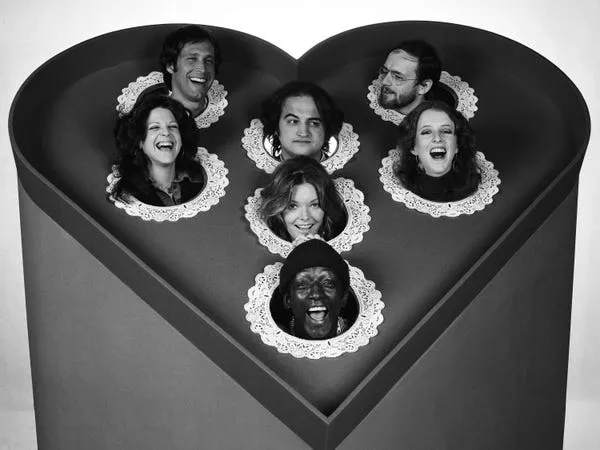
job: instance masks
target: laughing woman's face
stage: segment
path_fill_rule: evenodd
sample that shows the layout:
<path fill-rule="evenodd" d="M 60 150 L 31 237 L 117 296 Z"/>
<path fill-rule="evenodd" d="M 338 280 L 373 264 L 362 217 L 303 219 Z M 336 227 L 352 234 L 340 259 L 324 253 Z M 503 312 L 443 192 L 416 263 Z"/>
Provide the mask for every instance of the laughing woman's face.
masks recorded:
<path fill-rule="evenodd" d="M 432 177 L 440 177 L 448 173 L 451 169 L 453 160 L 458 151 L 457 146 L 457 139 L 455 130 L 455 126 L 452 120 L 445 112 L 431 109 L 423 112 L 418 120 L 415 141 L 415 145 L 412 153 L 417 156 L 420 165 L 426 174 Z"/>
<path fill-rule="evenodd" d="M 141 148 L 152 165 L 170 166 L 174 164 L 182 146 L 182 141 L 178 124 L 172 112 L 168 109 L 161 107 L 157 107 L 152 110 L 149 115 L 146 124 L 146 135 L 143 142 L 140 143 Z"/>

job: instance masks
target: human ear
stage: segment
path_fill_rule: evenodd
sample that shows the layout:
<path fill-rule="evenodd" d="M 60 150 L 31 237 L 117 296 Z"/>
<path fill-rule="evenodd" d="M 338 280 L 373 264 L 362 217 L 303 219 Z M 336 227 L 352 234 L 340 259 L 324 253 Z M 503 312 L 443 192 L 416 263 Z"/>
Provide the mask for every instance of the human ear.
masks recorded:
<path fill-rule="evenodd" d="M 283 294 L 283 304 L 285 309 L 291 309 L 291 300 L 289 294 L 290 293 L 287 293 Z"/>
<path fill-rule="evenodd" d="M 340 309 L 344 308 L 346 306 L 349 295 L 349 290 L 346 290 L 342 296 L 341 297 L 341 307 Z"/>
<path fill-rule="evenodd" d="M 433 81 L 430 79 L 426 79 L 419 83 L 417 89 L 417 93 L 420 95 L 424 95 L 428 93 L 431 89 L 433 85 Z"/>
<path fill-rule="evenodd" d="M 173 64 L 168 64 L 166 67 L 167 72 L 171 73 L 169 74 L 174 74 L 175 71 L 174 66 Z"/>

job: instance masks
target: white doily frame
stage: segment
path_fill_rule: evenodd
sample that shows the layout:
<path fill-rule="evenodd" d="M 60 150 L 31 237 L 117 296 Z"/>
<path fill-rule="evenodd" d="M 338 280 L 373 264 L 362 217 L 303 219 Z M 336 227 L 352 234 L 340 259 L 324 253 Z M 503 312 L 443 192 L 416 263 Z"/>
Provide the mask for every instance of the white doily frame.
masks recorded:
<path fill-rule="evenodd" d="M 219 203 L 221 197 L 225 196 L 225 188 L 229 183 L 227 176 L 228 170 L 220 159 L 216 155 L 209 153 L 204 147 L 199 147 L 195 158 L 199 161 L 205 171 L 205 184 L 202 190 L 196 197 L 182 204 L 171 206 L 156 206 L 143 203 L 131 195 L 126 196 L 130 203 L 114 198 L 112 193 L 117 182 L 120 177 L 116 165 L 112 166 L 112 171 L 107 177 L 108 184 L 106 191 L 116 207 L 123 210 L 131 216 L 138 217 L 146 221 L 154 221 L 158 222 L 169 221 L 173 222 L 183 218 L 190 218 L 202 211 L 207 211 L 213 206 Z"/>
<path fill-rule="evenodd" d="M 476 159 L 481 175 L 481 180 L 476 192 L 470 196 L 454 202 L 436 202 L 422 198 L 404 187 L 393 171 L 393 167 L 400 162 L 401 155 L 399 149 L 392 149 L 382 161 L 382 165 L 379 169 L 380 177 L 384 190 L 391 194 L 394 201 L 402 203 L 407 207 L 429 215 L 436 218 L 441 217 L 456 217 L 462 215 L 469 215 L 482 210 L 489 204 L 493 203 L 493 197 L 499 190 L 498 186 L 501 182 L 498 172 L 490 161 L 486 160 L 484 154 L 480 152 L 476 152 Z"/>
<path fill-rule="evenodd" d="M 474 94 L 474 89 L 470 87 L 468 83 L 464 81 L 458 76 L 454 76 L 443 70 L 440 77 L 440 82 L 444 84 L 453 91 L 457 98 L 457 103 L 456 110 L 461 113 L 465 118 L 470 119 L 474 116 L 478 108 L 476 105 L 478 99 Z M 381 78 L 379 77 L 372 81 L 368 88 L 368 92 L 367 97 L 369 101 L 369 105 L 374 111 L 378 115 L 385 121 L 389 121 L 398 126 L 406 115 L 392 109 L 383 108 L 379 103 L 379 97 L 381 89 Z"/>
<path fill-rule="evenodd" d="M 381 300 L 381 293 L 375 288 L 375 284 L 365 278 L 361 270 L 350 265 L 350 285 L 358 303 L 358 316 L 350 328 L 339 336 L 323 340 L 307 340 L 295 337 L 285 332 L 275 323 L 270 310 L 270 303 L 274 292 L 279 286 L 279 273 L 283 264 L 282 262 L 266 266 L 263 272 L 255 276 L 255 285 L 248 290 L 248 302 L 243 306 L 247 313 L 245 318 L 250 324 L 251 331 L 258 334 L 264 343 L 277 349 L 280 353 L 289 354 L 297 358 L 319 359 L 325 357 L 337 357 L 343 354 L 357 351 L 359 347 L 366 345 L 378 332 L 378 327 L 383 321 L 382 311 L 384 304 Z"/>
<path fill-rule="evenodd" d="M 343 200 L 348 217 L 346 225 L 340 234 L 327 242 L 339 253 L 350 250 L 353 245 L 362 241 L 364 233 L 368 231 L 371 218 L 369 214 L 369 207 L 364 204 L 364 194 L 355 187 L 352 180 L 344 178 L 338 178 L 334 180 L 337 190 Z M 292 243 L 281 238 L 274 233 L 260 217 L 259 208 L 262 201 L 260 194 L 262 187 L 255 190 L 254 196 L 248 197 L 245 207 L 245 216 L 249 223 L 251 229 L 257 237 L 260 243 L 266 247 L 272 253 L 287 257 L 294 247 Z"/>
<path fill-rule="evenodd" d="M 147 75 L 138 77 L 135 81 L 129 83 L 127 87 L 122 89 L 122 94 L 117 97 L 117 104 L 116 109 L 120 116 L 130 113 L 139 96 L 143 91 L 152 86 L 164 83 L 162 72 L 154 71 Z M 212 124 L 217 122 L 224 113 L 228 103 L 226 97 L 228 93 L 220 83 L 215 78 L 207 94 L 208 102 L 206 109 L 194 119 L 198 128 L 208 128 Z"/>
<path fill-rule="evenodd" d="M 242 146 L 246 151 L 250 159 L 255 162 L 256 166 L 268 173 L 272 173 L 280 162 L 270 155 L 264 146 L 264 140 L 263 125 L 260 119 L 253 119 L 249 127 L 244 130 L 244 136 L 242 139 Z M 332 155 L 322 162 L 322 164 L 329 174 L 341 168 L 358 152 L 360 143 L 357 134 L 353 132 L 353 126 L 347 123 L 344 123 L 337 137 L 338 144 L 338 148 Z"/>

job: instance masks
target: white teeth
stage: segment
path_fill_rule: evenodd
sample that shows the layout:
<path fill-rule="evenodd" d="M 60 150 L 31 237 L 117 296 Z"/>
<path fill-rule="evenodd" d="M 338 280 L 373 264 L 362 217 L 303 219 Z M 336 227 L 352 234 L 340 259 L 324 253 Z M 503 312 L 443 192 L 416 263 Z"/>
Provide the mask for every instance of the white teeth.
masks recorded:
<path fill-rule="evenodd" d="M 171 149 L 173 146 L 173 144 L 168 142 L 161 142 L 157 144 L 158 149 L 159 148 L 167 148 Z"/>
<path fill-rule="evenodd" d="M 312 307 L 308 309 L 308 312 L 311 313 L 322 312 L 326 312 L 327 310 L 327 308 L 323 306 L 318 306 L 316 307 Z"/>
<path fill-rule="evenodd" d="M 190 80 L 197 83 L 202 83 L 206 82 L 206 80 L 205 78 L 195 77 L 190 77 Z"/>
<path fill-rule="evenodd" d="M 304 230 L 308 230 L 308 229 L 312 228 L 313 225 L 311 224 L 307 225 L 296 225 L 297 228 Z"/>
<path fill-rule="evenodd" d="M 446 154 L 446 150 L 443 148 L 433 148 L 435 149 L 431 149 L 430 153 L 431 157 L 436 158 L 443 158 Z"/>

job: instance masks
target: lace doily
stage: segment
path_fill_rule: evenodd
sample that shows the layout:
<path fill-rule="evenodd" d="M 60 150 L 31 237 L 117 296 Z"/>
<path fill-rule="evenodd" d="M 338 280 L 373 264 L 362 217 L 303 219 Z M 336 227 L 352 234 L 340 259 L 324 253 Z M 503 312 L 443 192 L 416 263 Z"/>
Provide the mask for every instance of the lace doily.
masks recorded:
<path fill-rule="evenodd" d="M 355 187 L 352 180 L 338 177 L 334 182 L 338 192 L 343 199 L 348 217 L 347 224 L 339 235 L 327 242 L 339 253 L 350 250 L 353 245 L 362 241 L 364 233 L 369 230 L 369 223 L 371 219 L 369 212 L 369 207 L 364 204 L 364 194 Z M 262 201 L 260 194 L 263 188 L 257 188 L 253 197 L 249 197 L 245 206 L 245 216 L 249 223 L 251 229 L 257 236 L 261 244 L 267 247 L 270 252 L 286 257 L 294 247 L 292 243 L 277 236 L 260 217 L 259 208 Z"/>
<path fill-rule="evenodd" d="M 118 96 L 116 109 L 120 116 L 128 114 L 132 109 L 140 94 L 148 88 L 155 85 L 164 83 L 162 72 L 154 71 L 147 75 L 138 77 L 135 81 L 130 83 L 126 88 L 122 89 L 122 94 Z M 212 124 L 218 121 L 219 117 L 223 115 L 228 103 L 226 99 L 227 93 L 223 86 L 216 80 L 214 80 L 207 94 L 208 100 L 208 104 L 205 110 L 198 116 L 194 119 L 198 128 L 207 128 Z"/>
<path fill-rule="evenodd" d="M 120 176 L 116 165 L 112 166 L 112 171 L 107 177 L 108 184 L 106 191 L 116 207 L 122 209 L 129 215 L 139 217 L 147 221 L 153 220 L 159 222 L 166 221 L 176 221 L 182 218 L 192 217 L 203 211 L 207 211 L 214 205 L 218 204 L 220 200 L 225 194 L 225 188 L 229 183 L 227 176 L 228 170 L 220 159 L 216 155 L 209 153 L 204 147 L 199 147 L 195 158 L 199 161 L 205 171 L 205 185 L 202 190 L 197 196 L 185 203 L 172 206 L 156 206 L 143 203 L 132 196 L 127 197 L 128 203 L 113 197 L 112 193 Z"/>
<path fill-rule="evenodd" d="M 462 113 L 465 118 L 470 119 L 474 116 L 478 108 L 476 105 L 478 99 L 474 94 L 474 89 L 470 87 L 468 83 L 464 81 L 458 76 L 454 76 L 445 71 L 441 71 L 440 82 L 446 85 L 453 91 L 457 98 L 457 104 L 456 111 Z M 389 121 L 397 125 L 401 123 L 405 115 L 395 110 L 383 108 L 378 101 L 381 88 L 381 79 L 378 77 L 372 81 L 368 88 L 369 92 L 367 95 L 369 101 L 369 105 L 374 111 L 378 115 L 385 121 Z"/>
<path fill-rule="evenodd" d="M 480 152 L 476 152 L 476 159 L 481 175 L 481 180 L 476 192 L 470 196 L 454 202 L 436 202 L 424 199 L 403 187 L 393 171 L 394 165 L 400 162 L 401 155 L 399 149 L 391 149 L 387 157 L 382 160 L 382 165 L 379 170 L 380 177 L 384 190 L 390 193 L 394 201 L 402 203 L 407 207 L 437 218 L 442 216 L 455 217 L 465 214 L 471 214 L 484 209 L 486 205 L 491 204 L 494 196 L 499 190 L 498 186 L 500 183 L 499 174 L 491 162 L 486 160 L 484 154 Z"/>
<path fill-rule="evenodd" d="M 373 282 L 365 279 L 363 272 L 359 269 L 349 265 L 350 273 L 350 284 L 358 303 L 358 315 L 355 322 L 347 331 L 340 335 L 329 339 L 321 340 L 306 340 L 295 337 L 280 329 L 272 317 L 270 310 L 270 301 L 279 284 L 279 273 L 282 266 L 281 262 L 266 266 L 263 272 L 255 276 L 255 285 L 249 289 L 248 294 L 249 301 L 243 306 L 247 313 L 245 318 L 250 324 L 250 329 L 259 335 L 264 343 L 274 347 L 281 353 L 290 354 L 297 358 L 319 359 L 325 357 L 336 357 L 345 353 L 354 352 L 360 347 L 366 345 L 370 339 L 376 335 L 378 326 L 383 322 L 383 316 L 381 311 L 384 307 L 380 293 Z"/>
<path fill-rule="evenodd" d="M 243 147 L 247 152 L 249 158 L 254 161 L 257 167 L 268 173 L 272 173 L 278 165 L 280 161 L 273 157 L 265 147 L 265 139 L 263 131 L 263 125 L 260 119 L 253 119 L 249 127 L 244 130 L 244 136 L 241 141 Z M 337 143 L 335 151 L 326 159 L 322 161 L 322 165 L 330 174 L 341 168 L 358 152 L 360 143 L 357 134 L 353 132 L 353 126 L 347 123 L 344 123 L 337 138 L 334 141 L 330 140 L 330 148 Z"/>

